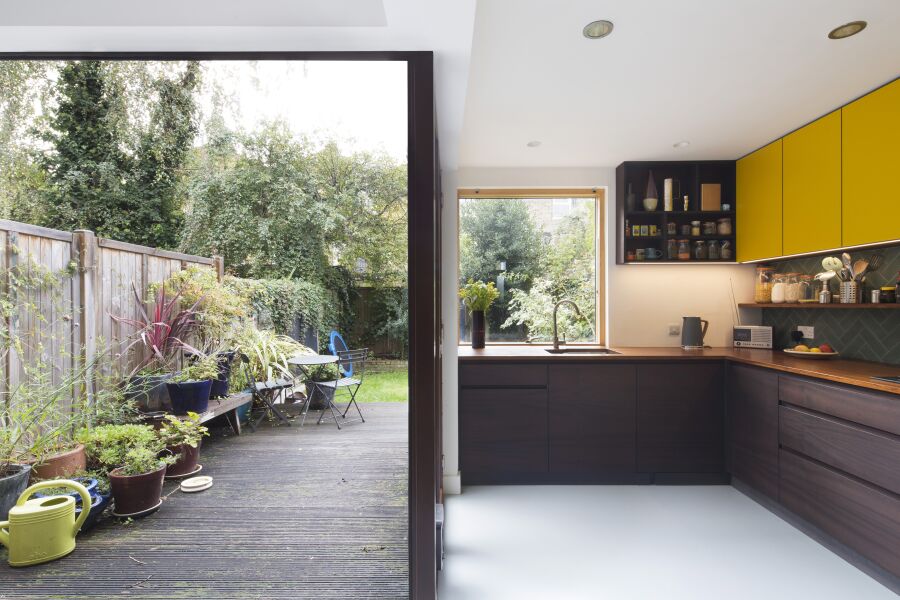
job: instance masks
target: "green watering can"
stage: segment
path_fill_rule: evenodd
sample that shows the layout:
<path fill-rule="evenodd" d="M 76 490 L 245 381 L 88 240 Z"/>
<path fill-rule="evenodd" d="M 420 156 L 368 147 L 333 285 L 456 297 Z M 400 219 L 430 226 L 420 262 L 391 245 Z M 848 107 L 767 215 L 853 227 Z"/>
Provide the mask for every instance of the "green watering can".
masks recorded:
<path fill-rule="evenodd" d="M 9 566 L 18 567 L 29 566 L 51 561 L 66 556 L 75 549 L 75 537 L 90 512 L 91 498 L 87 489 L 79 483 L 71 480 L 55 480 L 41 482 L 27 488 L 20 496 L 15 506 L 9 510 L 8 521 L 0 522 L 0 542 L 9 549 Z M 72 488 L 81 495 L 83 509 L 77 519 L 75 519 L 76 500 L 73 496 L 65 495 L 28 499 L 34 492 L 44 489 L 61 487 Z"/>

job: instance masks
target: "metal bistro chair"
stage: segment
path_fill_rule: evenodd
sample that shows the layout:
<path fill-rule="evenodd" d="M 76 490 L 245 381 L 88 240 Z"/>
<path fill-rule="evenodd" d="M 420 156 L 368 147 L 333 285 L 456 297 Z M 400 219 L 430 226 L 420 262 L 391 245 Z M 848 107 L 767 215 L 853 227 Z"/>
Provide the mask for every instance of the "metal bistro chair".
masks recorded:
<path fill-rule="evenodd" d="M 245 372 L 252 395 L 251 413 L 248 420 L 251 430 L 255 432 L 257 427 L 268 414 L 272 414 L 281 422 L 290 426 L 291 424 L 288 418 L 278 407 L 274 402 L 282 391 L 290 389 L 295 385 L 292 379 L 278 379 L 261 382 L 256 381 L 249 366 L 249 357 L 242 354 L 240 358 Z M 260 409 L 258 418 L 254 421 L 253 410 L 257 405 Z"/>
<path fill-rule="evenodd" d="M 355 406 L 361 422 L 366 422 L 356 399 L 356 395 L 363 381 L 368 354 L 368 348 L 350 350 L 338 332 L 332 331 L 329 337 L 328 347 L 332 354 L 339 357 L 338 366 L 342 378 L 332 382 L 324 382 L 323 385 L 335 388 L 335 392 L 343 388 L 349 396 L 348 403 L 341 416 L 345 419 L 351 407 Z"/>

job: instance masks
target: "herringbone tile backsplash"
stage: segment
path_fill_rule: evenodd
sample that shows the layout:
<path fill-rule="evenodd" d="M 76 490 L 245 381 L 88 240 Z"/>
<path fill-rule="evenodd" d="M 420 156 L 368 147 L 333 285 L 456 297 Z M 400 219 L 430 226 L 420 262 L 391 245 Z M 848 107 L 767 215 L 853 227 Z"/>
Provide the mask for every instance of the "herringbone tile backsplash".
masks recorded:
<path fill-rule="evenodd" d="M 845 357 L 900 365 L 900 310 L 842 310 L 786 309 L 769 308 L 763 311 L 763 325 L 772 325 L 775 337 L 774 343 L 776 348 L 781 349 L 791 345 L 790 332 L 793 327 L 799 325 L 815 326 L 815 344 L 829 343 Z M 882 254 L 882 262 L 878 270 L 867 277 L 866 290 L 895 283 L 900 266 L 900 246 L 865 252 L 850 252 L 854 259 L 868 257 L 874 254 Z M 778 272 L 784 273 L 791 272 L 814 274 L 821 271 L 821 257 L 813 257 L 773 262 Z M 836 291 L 836 284 L 832 284 L 832 291 Z"/>

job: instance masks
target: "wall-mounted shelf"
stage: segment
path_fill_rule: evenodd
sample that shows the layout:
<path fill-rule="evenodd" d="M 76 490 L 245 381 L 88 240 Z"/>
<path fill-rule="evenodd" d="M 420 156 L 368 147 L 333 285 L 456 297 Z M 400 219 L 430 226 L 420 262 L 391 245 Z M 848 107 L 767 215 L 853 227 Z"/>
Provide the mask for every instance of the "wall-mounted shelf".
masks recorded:
<path fill-rule="evenodd" d="M 896 303 L 874 304 L 870 303 L 858 304 L 847 304 L 833 303 L 829 304 L 809 303 L 782 303 L 780 304 L 768 303 L 761 304 L 757 303 L 741 303 L 737 306 L 741 308 L 774 309 L 812 309 L 816 310 L 831 309 L 846 309 L 850 310 L 857 309 L 900 310 L 900 304 Z"/>
<path fill-rule="evenodd" d="M 737 254 L 735 188 L 735 161 L 655 161 L 651 162 L 625 162 L 618 166 L 616 172 L 617 182 L 616 186 L 617 264 L 734 264 Z M 728 241 L 731 246 L 731 255 L 728 259 L 654 260 L 639 261 L 627 258 L 628 252 L 644 247 L 660 250 L 666 256 L 668 241 L 686 239 L 692 242 L 698 241 L 713 242 Z M 663 211 L 663 197 L 659 198 L 657 210 L 651 211 L 642 210 L 642 200 L 651 170 L 658 190 L 662 197 L 664 179 L 671 178 L 676 182 L 673 189 L 674 211 Z M 715 221 L 722 218 L 731 219 L 732 234 L 722 235 L 718 234 L 694 236 L 680 234 L 681 226 L 694 221 Z M 721 185 L 721 203 L 731 205 L 731 211 L 699 211 L 701 183 L 717 183 Z M 654 236 L 643 236 L 625 235 L 625 222 L 632 226 L 640 225 L 655 226 L 659 233 Z M 635 206 L 629 211 L 626 202 L 629 185 L 635 195 Z M 671 235 L 666 232 L 670 223 L 678 224 L 676 233 Z M 689 196 L 689 210 L 683 210 L 683 195 Z"/>

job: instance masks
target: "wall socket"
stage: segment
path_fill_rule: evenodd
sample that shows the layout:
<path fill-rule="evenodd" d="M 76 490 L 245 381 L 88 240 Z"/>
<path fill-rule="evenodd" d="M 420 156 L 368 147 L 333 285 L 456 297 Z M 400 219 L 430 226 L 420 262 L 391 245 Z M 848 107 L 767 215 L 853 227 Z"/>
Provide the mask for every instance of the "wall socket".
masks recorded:
<path fill-rule="evenodd" d="M 669 324 L 668 329 L 668 336 L 679 336 L 681 333 L 681 326 L 678 324 Z"/>
<path fill-rule="evenodd" d="M 797 326 L 797 330 L 802 334 L 805 339 L 814 339 L 814 326 Z"/>

